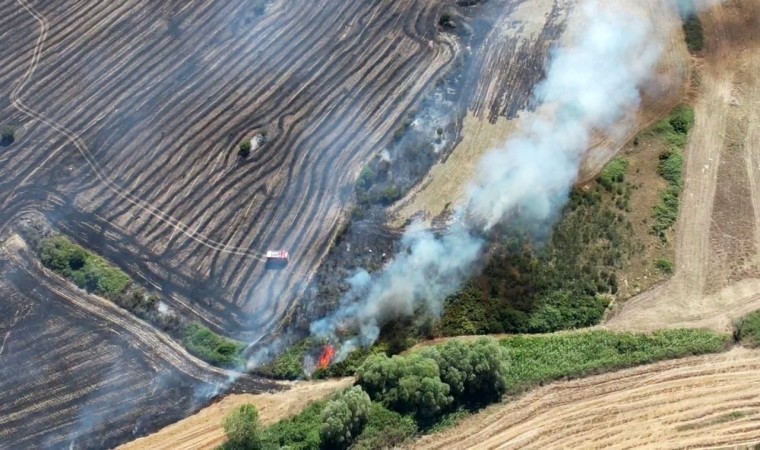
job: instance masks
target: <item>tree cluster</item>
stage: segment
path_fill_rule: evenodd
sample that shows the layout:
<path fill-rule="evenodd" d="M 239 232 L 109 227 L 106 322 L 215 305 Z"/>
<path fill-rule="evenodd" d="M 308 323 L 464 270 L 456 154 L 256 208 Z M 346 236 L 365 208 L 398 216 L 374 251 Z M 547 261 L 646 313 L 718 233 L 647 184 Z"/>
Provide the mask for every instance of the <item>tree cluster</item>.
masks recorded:
<path fill-rule="evenodd" d="M 322 424 L 320 432 L 323 445 L 329 448 L 346 448 L 359 436 L 367 422 L 371 407 L 371 401 L 368 395 L 359 386 L 355 386 L 350 389 L 336 396 L 327 404 L 322 412 Z"/>
<path fill-rule="evenodd" d="M 411 414 L 419 421 L 434 419 L 454 407 L 479 405 L 498 400 L 507 391 L 507 377 L 509 356 L 506 350 L 492 339 L 484 338 L 471 344 L 455 341 L 408 356 L 389 357 L 383 354 L 370 356 L 357 372 L 358 384 L 362 386 L 372 399 L 397 412 Z"/>

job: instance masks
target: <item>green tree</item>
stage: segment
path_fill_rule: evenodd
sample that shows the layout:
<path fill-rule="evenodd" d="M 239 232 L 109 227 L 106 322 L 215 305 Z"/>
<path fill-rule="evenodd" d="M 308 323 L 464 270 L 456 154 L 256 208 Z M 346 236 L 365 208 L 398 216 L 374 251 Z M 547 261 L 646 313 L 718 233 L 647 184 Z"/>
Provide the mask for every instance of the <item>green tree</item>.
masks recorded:
<path fill-rule="evenodd" d="M 261 448 L 261 426 L 258 412 L 255 406 L 251 404 L 244 404 L 225 418 L 223 425 L 228 441 L 224 448 L 235 450 L 255 450 Z"/>
<path fill-rule="evenodd" d="M 14 142 L 15 138 L 15 131 L 13 127 L 7 125 L 0 127 L 0 143 L 4 145 L 8 145 Z"/>
<path fill-rule="evenodd" d="M 390 358 L 384 354 L 377 354 L 369 357 L 357 371 L 358 382 L 373 399 L 379 401 L 391 409 L 403 413 L 412 413 L 419 419 L 429 419 L 439 415 L 451 405 L 453 398 L 449 395 L 450 390 L 449 386 L 441 381 L 439 367 L 435 360 L 419 355 L 412 355 L 407 357 L 397 356 Z"/>
<path fill-rule="evenodd" d="M 498 401 L 508 388 L 509 352 L 495 340 L 487 338 L 482 338 L 474 343 L 466 343 L 457 340 L 451 341 L 441 346 L 428 349 L 423 351 L 424 355 L 436 361 L 440 369 L 441 380 L 450 386 L 451 393 L 455 401 L 460 403 L 483 404 Z"/>
<path fill-rule="evenodd" d="M 369 397 L 360 386 L 354 386 L 333 399 L 326 406 L 322 412 L 322 423 L 320 434 L 324 445 L 330 448 L 347 448 L 362 431 L 367 422 L 371 406 L 371 401 Z"/>
<path fill-rule="evenodd" d="M 249 156 L 252 148 L 251 142 L 248 140 L 243 140 L 239 145 L 239 152 L 238 152 L 241 157 L 245 158 Z"/>
<path fill-rule="evenodd" d="M 365 166 L 360 173 L 356 186 L 357 190 L 361 192 L 367 192 L 373 184 L 375 179 L 376 174 L 369 166 Z"/>

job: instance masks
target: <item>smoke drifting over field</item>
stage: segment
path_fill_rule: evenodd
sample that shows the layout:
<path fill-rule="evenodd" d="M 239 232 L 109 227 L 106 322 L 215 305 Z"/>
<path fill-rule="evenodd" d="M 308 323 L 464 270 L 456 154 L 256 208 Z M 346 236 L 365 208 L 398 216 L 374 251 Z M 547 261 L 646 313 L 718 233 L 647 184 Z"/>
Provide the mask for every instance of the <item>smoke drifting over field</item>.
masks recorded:
<path fill-rule="evenodd" d="M 486 155 L 481 162 L 477 178 L 472 180 L 465 205 L 457 211 L 455 225 L 441 237 L 416 227 L 410 228 L 403 238 L 401 251 L 380 273 L 373 275 L 361 270 L 350 279 L 350 288 L 333 314 L 312 324 L 311 331 L 314 336 L 340 343 L 339 358 L 357 347 L 371 344 L 378 338 L 381 325 L 394 318 L 411 315 L 422 307 L 435 314 L 441 313 L 444 299 L 454 292 L 476 268 L 485 242 L 477 236 L 516 212 L 539 226 L 550 224 L 558 215 L 578 174 L 581 159 L 595 132 L 613 133 L 617 131 L 622 118 L 636 109 L 641 101 L 640 90 L 653 72 L 662 50 L 648 22 L 624 11 L 613 11 L 590 2 L 583 6 L 584 31 L 572 45 L 556 50 L 549 64 L 545 81 L 535 90 L 536 112 L 518 135 Z M 343 329 L 359 332 L 348 339 L 340 339 Z"/>

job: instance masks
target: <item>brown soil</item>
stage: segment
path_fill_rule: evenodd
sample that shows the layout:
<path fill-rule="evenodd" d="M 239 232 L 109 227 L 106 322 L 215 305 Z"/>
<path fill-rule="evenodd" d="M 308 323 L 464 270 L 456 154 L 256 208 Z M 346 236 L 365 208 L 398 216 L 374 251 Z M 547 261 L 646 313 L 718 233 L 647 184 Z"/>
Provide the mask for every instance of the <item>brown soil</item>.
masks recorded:
<path fill-rule="evenodd" d="M 197 413 L 148 436 L 118 447 L 121 450 L 184 450 L 206 448 L 214 448 L 224 442 L 223 419 L 232 411 L 241 405 L 249 403 L 253 404 L 258 408 L 262 424 L 268 425 L 298 413 L 311 402 L 325 397 L 337 390 L 350 386 L 353 382 L 352 377 L 335 380 L 297 383 L 289 390 L 272 394 L 249 394 L 231 395 Z"/>
<path fill-rule="evenodd" d="M 703 19 L 708 45 L 697 76 L 699 94 L 695 103 L 696 122 L 686 150 L 685 184 L 675 240 L 675 274 L 672 279 L 628 301 L 605 325 L 613 329 L 652 330 L 666 327 L 699 326 L 722 330 L 728 329 L 733 319 L 760 307 L 760 284 L 758 244 L 760 240 L 760 192 L 757 183 L 760 170 L 760 117 L 757 106 L 760 102 L 760 38 L 756 32 L 760 27 L 760 3 L 734 0 L 715 7 Z"/>

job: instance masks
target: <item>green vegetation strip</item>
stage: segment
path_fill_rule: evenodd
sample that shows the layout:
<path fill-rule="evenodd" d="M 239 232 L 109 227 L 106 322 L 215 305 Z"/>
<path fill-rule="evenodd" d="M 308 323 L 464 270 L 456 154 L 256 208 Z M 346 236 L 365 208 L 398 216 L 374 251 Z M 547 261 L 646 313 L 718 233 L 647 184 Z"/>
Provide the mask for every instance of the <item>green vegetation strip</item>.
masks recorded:
<path fill-rule="evenodd" d="M 90 252 L 61 235 L 55 235 L 44 239 L 39 244 L 39 254 L 41 262 L 47 267 L 89 292 L 105 297 L 125 309 L 158 325 L 166 325 L 165 317 L 156 311 L 158 300 L 156 295 L 146 296 L 144 291 L 134 288 L 132 280 L 126 273 L 111 265 L 104 259 Z M 243 363 L 240 355 L 245 348 L 244 344 L 224 337 L 197 323 L 191 323 L 181 328 L 179 332 L 183 344 L 189 352 L 209 363 L 225 367 L 238 366 Z"/>
<path fill-rule="evenodd" d="M 511 364 L 509 374 L 510 391 L 521 391 L 543 383 L 565 378 L 570 378 L 605 372 L 668 359 L 718 352 L 726 348 L 730 340 L 730 336 L 699 329 L 661 330 L 652 334 L 617 333 L 602 330 L 541 336 L 517 336 L 506 338 L 500 342 L 509 350 Z"/>
<path fill-rule="evenodd" d="M 89 252 L 62 236 L 58 235 L 42 241 L 40 249 L 40 257 L 43 264 L 73 282 L 78 286 L 96 294 L 112 299 L 125 291 L 131 284 L 131 279 L 127 274 L 117 268 L 111 266 L 103 259 Z"/>
<path fill-rule="evenodd" d="M 686 146 L 688 133 L 693 126 L 695 118 L 693 109 L 685 104 L 673 110 L 669 116 L 646 132 L 650 135 L 660 138 L 667 145 L 667 150 L 661 154 L 658 172 L 667 182 L 668 186 L 661 192 L 659 204 L 655 206 L 654 215 L 655 222 L 652 226 L 652 232 L 663 240 L 667 240 L 666 231 L 672 229 L 676 222 L 678 214 L 681 193 L 683 188 L 683 181 L 684 161 L 683 152 Z"/>
<path fill-rule="evenodd" d="M 497 341 L 485 338 L 473 343 L 458 341 L 423 349 L 410 355 L 390 358 L 381 353 L 370 355 L 359 369 L 357 386 L 326 401 L 314 402 L 300 414 L 265 428 L 259 422 L 242 419 L 251 415 L 250 411 L 234 412 L 226 422 L 237 424 L 226 429 L 230 441 L 222 447 L 229 449 L 275 449 L 314 450 L 328 448 L 376 449 L 397 447 L 417 435 L 432 433 L 453 425 L 460 419 L 486 405 L 500 400 L 504 394 L 516 394 L 549 381 L 590 375 L 662 360 L 716 352 L 726 349 L 732 337 L 705 330 L 683 329 L 661 331 L 651 334 L 616 333 L 602 330 L 534 336 L 513 336 Z"/>

